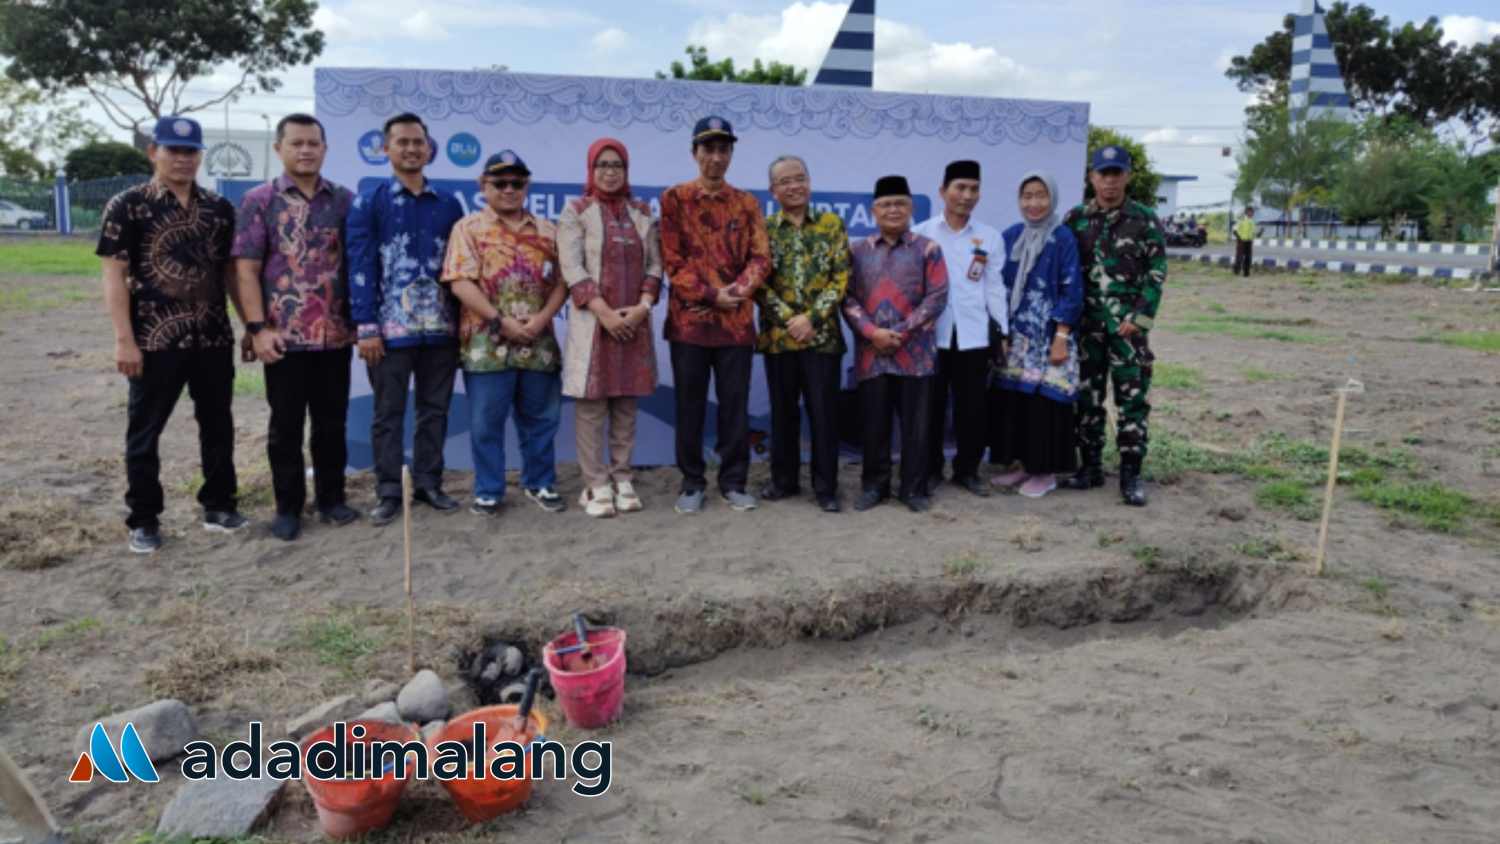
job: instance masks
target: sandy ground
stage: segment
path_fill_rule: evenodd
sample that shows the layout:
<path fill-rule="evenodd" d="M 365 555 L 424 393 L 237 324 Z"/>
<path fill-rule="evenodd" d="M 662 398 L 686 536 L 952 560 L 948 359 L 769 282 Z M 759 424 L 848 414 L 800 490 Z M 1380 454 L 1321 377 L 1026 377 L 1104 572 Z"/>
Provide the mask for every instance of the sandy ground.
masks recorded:
<path fill-rule="evenodd" d="M 1355 499 L 1352 486 L 1340 486 L 1325 578 L 1306 577 L 1318 525 L 1260 499 L 1265 479 L 1246 472 L 1168 472 L 1145 512 L 1122 507 L 1113 488 L 1034 501 L 1010 495 L 983 500 L 946 486 L 928 515 L 893 507 L 829 517 L 802 500 L 735 515 L 715 502 L 697 519 L 673 515 L 674 472 L 652 469 L 640 478 L 647 511 L 608 521 L 541 513 L 517 496 L 499 519 L 416 510 L 419 661 L 456 680 L 456 652 L 498 635 L 540 642 L 561 631 L 574 608 L 628 628 L 632 671 L 624 719 L 594 736 L 614 740 L 614 786 L 605 798 L 575 798 L 561 782 L 542 785 L 528 810 L 462 836 L 463 824 L 435 784 L 411 788 L 394 827 L 377 840 L 834 841 L 1490 842 L 1500 838 L 1500 423 L 1500 356 L 1430 341 L 1435 336 L 1500 328 L 1500 295 L 1306 275 L 1232 281 L 1226 273 L 1176 268 L 1154 342 L 1159 361 L 1190 367 L 1197 383 L 1153 390 L 1155 440 L 1218 456 L 1248 455 L 1271 435 L 1327 446 L 1335 387 L 1354 377 L 1367 387 L 1350 405 L 1345 444 L 1369 454 L 1401 455 L 1393 482 L 1441 482 L 1474 502 L 1456 529 L 1445 533 Z M 162 787 L 68 786 L 72 736 L 93 718 L 172 694 L 190 701 L 208 738 L 237 738 L 252 717 L 275 724 L 370 678 L 405 679 L 401 528 L 308 526 L 292 545 L 271 539 L 263 399 L 237 397 L 240 477 L 254 528 L 230 538 L 199 531 L 190 490 L 196 471 L 196 434 L 185 399 L 164 439 L 167 549 L 150 559 L 125 554 L 121 502 L 125 383 L 110 373 L 108 327 L 95 301 L 12 309 L 0 323 L 0 551 L 0 738 L 80 841 L 129 841 L 153 828 L 178 779 L 168 763 Z M 272 841 L 316 840 L 311 802 L 294 783 L 265 834 Z M 77 282 L 0 276 L 0 291 Z M 563 468 L 561 493 L 576 502 L 577 468 Z M 354 504 L 372 504 L 368 476 L 352 483 Z M 857 465 L 842 474 L 845 499 L 857 492 Z M 448 489 L 466 494 L 472 478 L 454 472 Z"/>

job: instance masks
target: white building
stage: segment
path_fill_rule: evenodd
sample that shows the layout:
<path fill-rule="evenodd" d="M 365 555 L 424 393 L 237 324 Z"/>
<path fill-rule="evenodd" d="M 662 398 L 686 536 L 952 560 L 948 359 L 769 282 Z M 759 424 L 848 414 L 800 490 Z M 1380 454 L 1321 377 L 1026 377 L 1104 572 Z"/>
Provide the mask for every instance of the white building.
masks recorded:
<path fill-rule="evenodd" d="M 1156 210 L 1158 218 L 1165 220 L 1175 215 L 1180 204 L 1178 194 L 1181 183 L 1191 181 L 1196 181 L 1199 177 L 1184 175 L 1162 175 L 1158 190 Z"/>

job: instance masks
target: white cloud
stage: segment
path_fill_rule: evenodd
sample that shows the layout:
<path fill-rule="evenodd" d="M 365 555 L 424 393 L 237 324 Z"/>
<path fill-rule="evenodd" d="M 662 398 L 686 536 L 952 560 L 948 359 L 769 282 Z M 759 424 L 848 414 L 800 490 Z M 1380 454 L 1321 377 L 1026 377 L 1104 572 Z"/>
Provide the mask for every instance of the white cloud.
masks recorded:
<path fill-rule="evenodd" d="M 423 9 L 403 19 L 399 24 L 405 35 L 422 40 L 437 40 L 449 37 L 448 31 L 434 17 L 428 10 Z"/>
<path fill-rule="evenodd" d="M 1165 144 L 1177 146 L 1191 146 L 1218 147 L 1223 145 L 1223 141 L 1206 134 L 1187 134 L 1178 128 L 1169 126 L 1153 130 L 1142 136 L 1141 142 L 1145 144 Z"/>
<path fill-rule="evenodd" d="M 1440 24 L 1448 40 L 1464 47 L 1488 41 L 1500 36 L 1500 21 L 1490 21 L 1474 16 L 1449 15 L 1441 18 Z"/>
<path fill-rule="evenodd" d="M 992 46 L 967 42 L 937 42 L 916 26 L 877 17 L 875 69 L 876 85 L 882 90 L 984 95 L 1014 93 L 1016 85 L 1029 75 L 1029 70 Z M 847 10 L 847 4 L 826 2 L 805 3 L 798 0 L 775 15 L 750 15 L 734 12 L 723 18 L 699 20 L 690 30 L 688 42 L 705 46 L 713 58 L 728 56 L 741 65 L 756 59 L 781 61 L 805 69 L 815 75 Z"/>
<path fill-rule="evenodd" d="M 1214 63 L 1214 69 L 1221 74 L 1229 70 L 1233 58 L 1240 54 L 1240 51 L 1234 48 L 1225 48 L 1219 54 Z"/>
<path fill-rule="evenodd" d="M 358 37 L 359 32 L 350 19 L 338 13 L 329 7 L 320 5 L 313 15 L 313 26 L 322 31 L 329 40 L 352 40 Z"/>
<path fill-rule="evenodd" d="M 624 49 L 628 43 L 629 37 L 622 29 L 610 27 L 595 34 L 591 40 L 591 46 L 595 52 L 604 53 L 611 53 L 618 52 Z"/>

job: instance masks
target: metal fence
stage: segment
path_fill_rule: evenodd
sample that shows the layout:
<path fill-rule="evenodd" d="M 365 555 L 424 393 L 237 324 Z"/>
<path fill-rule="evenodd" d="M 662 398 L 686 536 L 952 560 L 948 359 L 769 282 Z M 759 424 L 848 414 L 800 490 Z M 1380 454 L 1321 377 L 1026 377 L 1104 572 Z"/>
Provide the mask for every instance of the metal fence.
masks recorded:
<path fill-rule="evenodd" d="M 131 175 L 75 182 L 39 182 L 0 177 L 0 231 L 92 232 L 99 229 L 105 204 L 117 193 L 148 180 L 146 175 Z M 59 208 L 66 208 L 67 213 L 64 219 L 58 220 Z"/>

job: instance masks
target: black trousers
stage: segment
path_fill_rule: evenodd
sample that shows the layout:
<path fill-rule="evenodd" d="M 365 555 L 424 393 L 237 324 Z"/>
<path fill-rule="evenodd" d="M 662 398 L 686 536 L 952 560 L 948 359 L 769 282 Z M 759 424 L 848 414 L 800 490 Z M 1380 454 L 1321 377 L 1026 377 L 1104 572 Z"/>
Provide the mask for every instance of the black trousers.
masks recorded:
<path fill-rule="evenodd" d="M 145 352 L 142 376 L 129 380 L 126 443 L 127 492 L 124 499 L 130 513 L 125 524 L 131 528 L 159 526 L 159 517 L 164 507 L 164 495 L 160 480 L 159 440 L 185 385 L 193 404 L 198 427 L 203 484 L 196 497 L 206 510 L 232 511 L 236 509 L 237 481 L 233 462 L 234 428 L 231 407 L 234 376 L 232 347 L 220 348 Z"/>
<path fill-rule="evenodd" d="M 801 404 L 805 403 L 811 429 L 811 475 L 814 492 L 820 499 L 837 496 L 837 459 L 838 455 L 837 408 L 841 355 L 806 351 L 765 354 L 764 362 L 771 404 L 771 471 L 773 484 L 788 492 L 800 489 L 801 439 Z"/>
<path fill-rule="evenodd" d="M 310 449 L 313 463 L 316 506 L 322 511 L 345 502 L 345 467 L 347 463 L 346 422 L 349 401 L 351 348 L 333 350 L 291 352 L 274 364 L 265 365 L 264 373 L 270 416 L 267 446 L 277 513 L 300 514 L 306 502 L 305 464 L 303 454 L 304 419 L 311 418 Z"/>
<path fill-rule="evenodd" d="M 404 460 L 404 419 L 408 386 L 415 381 L 415 424 L 412 465 L 413 483 L 417 489 L 440 490 L 444 466 L 443 449 L 447 435 L 448 417 L 458 366 L 457 346 L 433 346 L 388 348 L 380 364 L 367 367 L 375 401 L 371 431 L 377 481 L 377 495 L 381 498 L 398 498 L 402 495 L 401 470 Z"/>
<path fill-rule="evenodd" d="M 952 477 L 958 479 L 976 475 L 987 444 L 989 433 L 987 377 L 991 354 L 988 346 L 960 352 L 955 336 L 949 349 L 939 349 L 932 391 L 928 468 L 931 474 L 941 476 L 945 464 L 944 437 L 949 398 L 951 392 L 956 446 Z"/>
<path fill-rule="evenodd" d="M 1235 240 L 1235 253 L 1232 274 L 1242 275 L 1248 278 L 1253 258 L 1253 241 Z"/>
<path fill-rule="evenodd" d="M 933 378 L 885 375 L 867 379 L 859 383 L 860 406 L 864 421 L 864 443 L 861 486 L 865 490 L 889 491 L 891 476 L 891 420 L 893 415 L 900 415 L 901 459 L 899 497 L 904 500 L 914 495 L 927 495 L 929 422 Z"/>
<path fill-rule="evenodd" d="M 745 491 L 749 464 L 749 435 L 748 402 L 754 349 L 747 346 L 709 347 L 673 341 L 670 345 L 675 390 L 676 436 L 676 458 L 683 477 L 682 491 L 703 491 L 706 487 L 706 463 L 702 453 L 709 381 L 712 374 L 717 404 L 717 450 L 720 460 L 718 483 L 721 492 Z"/>

